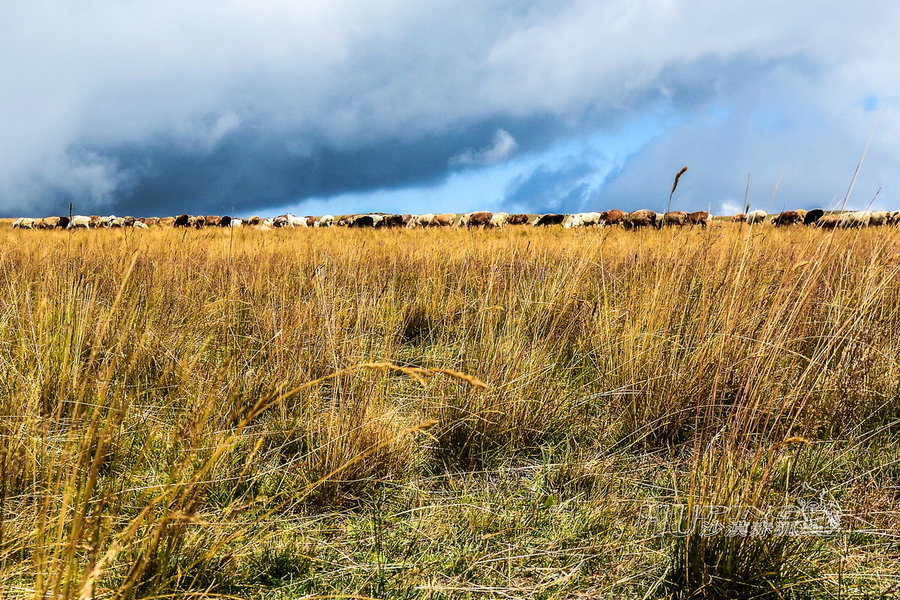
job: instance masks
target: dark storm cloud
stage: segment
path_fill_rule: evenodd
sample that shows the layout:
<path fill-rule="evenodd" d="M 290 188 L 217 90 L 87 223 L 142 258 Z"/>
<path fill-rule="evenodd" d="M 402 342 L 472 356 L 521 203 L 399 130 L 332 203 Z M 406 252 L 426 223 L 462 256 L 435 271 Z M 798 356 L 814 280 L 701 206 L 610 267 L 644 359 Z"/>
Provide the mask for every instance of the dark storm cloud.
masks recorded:
<path fill-rule="evenodd" d="M 183 148 L 172 139 L 160 139 L 145 144 L 106 149 L 109 163 L 136 166 L 129 185 L 121 188 L 121 199 L 107 208 L 113 212 L 125 209 L 136 214 L 165 214 L 183 211 L 198 213 L 250 213 L 281 204 L 286 200 L 409 186 L 431 185 L 441 180 L 452 170 L 458 171 L 496 162 L 520 145 L 530 150 L 541 150 L 560 129 L 556 123 L 540 118 L 514 120 L 495 118 L 441 135 L 409 139 L 384 139 L 366 146 L 345 149 L 296 143 L 296 137 L 250 126 L 229 132 L 208 151 L 200 152 L 194 147 Z M 516 139 L 503 127 L 520 133 Z"/>
<path fill-rule="evenodd" d="M 747 171 L 753 171 L 757 194 L 783 180 L 781 199 L 808 202 L 830 199 L 848 176 L 879 113 L 878 129 L 859 184 L 860 198 L 879 185 L 891 190 L 900 184 L 890 157 L 900 155 L 900 44 L 893 32 L 900 6 L 885 0 L 875 0 L 864 10 L 839 2 L 736 2 L 652 0 L 499 1 L 463 4 L 437 1 L 336 2 L 250 1 L 88 0 L 66 4 L 39 0 L 0 5 L 0 79 L 0 214 L 60 211 L 70 199 L 86 212 L 142 213 L 252 211 L 336 195 L 440 184 L 449 177 L 536 156 L 506 187 L 506 202 L 534 210 L 550 206 L 570 211 L 600 203 L 636 206 L 664 199 L 673 174 L 683 163 L 692 166 L 677 199 L 685 203 L 723 205 L 742 193 Z M 644 136 L 650 142 L 619 159 L 614 148 L 591 157 L 558 155 L 556 147 L 599 132 L 612 136 L 652 113 L 666 115 L 665 126 Z"/>

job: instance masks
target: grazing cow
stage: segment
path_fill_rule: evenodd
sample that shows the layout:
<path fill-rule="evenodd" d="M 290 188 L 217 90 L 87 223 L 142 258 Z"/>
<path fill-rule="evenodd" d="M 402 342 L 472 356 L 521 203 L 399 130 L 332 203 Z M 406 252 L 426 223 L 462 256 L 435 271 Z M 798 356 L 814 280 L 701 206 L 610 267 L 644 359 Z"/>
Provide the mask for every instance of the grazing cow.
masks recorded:
<path fill-rule="evenodd" d="M 893 211 L 889 214 L 888 223 L 889 225 L 893 225 L 895 226 L 900 225 L 900 210 Z"/>
<path fill-rule="evenodd" d="M 841 214 L 828 214 L 822 216 L 816 221 L 814 226 L 818 228 L 827 229 L 834 229 L 840 226 L 841 220 Z"/>
<path fill-rule="evenodd" d="M 332 215 L 324 215 L 319 218 L 317 225 L 319 227 L 331 227 L 335 221 L 335 217 Z"/>
<path fill-rule="evenodd" d="M 162 217 L 164 218 L 159 218 L 158 222 L 157 220 L 157 225 L 162 226 L 174 226 L 175 221 L 175 217 Z"/>
<path fill-rule="evenodd" d="M 221 222 L 222 217 L 218 216 L 209 215 L 203 217 L 203 226 L 208 227 L 219 226 Z"/>
<path fill-rule="evenodd" d="M 819 209 L 815 209 L 807 212 L 807 213 L 803 220 L 803 225 L 809 225 L 814 224 L 825 214 L 824 210 Z"/>
<path fill-rule="evenodd" d="M 13 227 L 21 229 L 35 229 L 35 219 L 31 218 L 20 218 L 13 222 Z"/>
<path fill-rule="evenodd" d="M 404 220 L 403 215 L 399 214 L 388 214 L 386 215 L 379 215 L 383 218 L 378 225 L 381 227 L 393 228 L 398 227 L 404 227 Z"/>
<path fill-rule="evenodd" d="M 732 222 L 742 223 L 747 221 L 747 215 L 744 213 L 739 213 L 732 216 L 731 219 Z"/>
<path fill-rule="evenodd" d="M 464 226 L 469 228 L 474 227 L 492 227 L 492 221 L 493 215 L 491 212 L 483 211 L 476 211 L 478 212 L 469 213 L 461 217 L 459 224 L 459 226 Z"/>
<path fill-rule="evenodd" d="M 435 215 L 429 213 L 427 214 L 413 215 L 407 224 L 407 228 L 413 228 L 420 227 L 422 228 L 431 226 L 431 222 Z"/>
<path fill-rule="evenodd" d="M 46 217 L 36 221 L 36 228 L 43 229 L 54 229 L 57 225 L 60 217 Z"/>
<path fill-rule="evenodd" d="M 788 226 L 803 223 L 804 217 L 799 211 L 791 210 L 788 211 L 784 211 L 773 218 L 772 222 L 776 227 L 781 226 Z"/>
<path fill-rule="evenodd" d="M 141 221 L 136 220 L 132 223 L 131 227 L 134 229 L 147 229 L 149 228 L 147 224 Z"/>
<path fill-rule="evenodd" d="M 241 227 L 244 225 L 244 221 L 242 219 L 236 218 L 231 218 L 228 226 L 232 228 Z"/>
<path fill-rule="evenodd" d="M 602 213 L 596 212 L 588 212 L 584 213 L 578 213 L 567 216 L 563 223 L 563 227 L 567 229 L 572 228 L 595 226 L 600 225 L 602 221 Z"/>
<path fill-rule="evenodd" d="M 11 222 L 11 224 L 12 228 L 17 229 L 15 228 L 20 228 L 20 226 L 23 220 L 23 218 L 18 218 Z"/>
<path fill-rule="evenodd" d="M 156 217 L 148 217 L 150 218 L 145 218 L 143 222 L 149 226 L 147 227 L 152 227 L 156 226 L 163 225 L 163 219 Z"/>
<path fill-rule="evenodd" d="M 67 229 L 85 228 L 85 229 L 89 228 L 90 224 L 90 217 L 81 215 L 76 215 L 71 218 L 67 226 Z"/>
<path fill-rule="evenodd" d="M 348 224 L 349 227 L 370 227 L 374 228 L 381 219 L 379 215 L 366 214 L 368 215 L 355 215 Z"/>
<path fill-rule="evenodd" d="M 182 214 L 173 218 L 172 223 L 173 227 L 190 227 L 190 222 L 191 216 L 186 214 Z"/>
<path fill-rule="evenodd" d="M 275 217 L 272 221 L 272 226 L 275 228 L 281 228 L 289 226 L 288 217 L 287 215 L 280 215 Z"/>
<path fill-rule="evenodd" d="M 561 225 L 566 218 L 566 214 L 544 214 L 539 216 L 534 220 L 533 226 L 544 226 Z"/>
<path fill-rule="evenodd" d="M 890 213 L 886 211 L 872 211 L 869 224 L 871 226 L 883 226 L 888 224 L 889 218 Z"/>
<path fill-rule="evenodd" d="M 707 211 L 695 211 L 687 214 L 687 223 L 692 227 L 695 225 L 700 225 L 704 230 L 712 221 L 712 215 Z"/>
<path fill-rule="evenodd" d="M 677 226 L 685 226 L 688 222 L 688 213 L 684 211 L 671 211 L 664 214 L 663 219 L 663 225 L 668 227 Z"/>
<path fill-rule="evenodd" d="M 433 217 L 430 223 L 430 227 L 450 227 L 455 223 L 456 219 L 456 214 L 452 213 L 441 213 L 443 214 L 438 214 Z"/>
<path fill-rule="evenodd" d="M 762 210 L 754 210 L 747 214 L 747 223 L 751 225 L 764 223 L 767 216 L 766 212 Z"/>
<path fill-rule="evenodd" d="M 247 221 L 248 225 L 254 226 L 259 225 L 262 223 L 262 218 L 256 215 L 250 217 Z"/>
<path fill-rule="evenodd" d="M 526 225 L 529 223 L 530 219 L 529 215 L 525 214 L 511 214 L 507 219 L 507 225 Z"/>
<path fill-rule="evenodd" d="M 112 217 L 108 222 L 107 227 L 112 228 L 120 228 L 125 227 L 126 222 L 124 217 Z"/>
<path fill-rule="evenodd" d="M 287 219 L 287 226 L 292 227 L 307 227 L 307 221 L 306 217 L 299 217 L 289 213 L 286 215 Z"/>
<path fill-rule="evenodd" d="M 839 227 L 844 228 L 860 228 L 869 226 L 871 219 L 871 211 L 855 211 L 840 214 Z"/>
<path fill-rule="evenodd" d="M 491 219 L 491 226 L 497 228 L 502 228 L 508 221 L 510 214 L 503 212 L 498 213 L 494 213 Z"/>
<path fill-rule="evenodd" d="M 602 224 L 606 226 L 621 225 L 624 223 L 626 215 L 624 212 L 618 209 L 612 209 L 612 210 L 601 212 L 601 218 Z"/>
<path fill-rule="evenodd" d="M 230 216 L 227 215 L 220 217 L 218 224 L 219 227 L 230 227 L 233 220 L 234 219 Z"/>
<path fill-rule="evenodd" d="M 638 229 L 644 227 L 655 227 L 656 215 L 652 210 L 641 209 L 627 214 L 624 221 L 624 225 L 626 229 Z"/>

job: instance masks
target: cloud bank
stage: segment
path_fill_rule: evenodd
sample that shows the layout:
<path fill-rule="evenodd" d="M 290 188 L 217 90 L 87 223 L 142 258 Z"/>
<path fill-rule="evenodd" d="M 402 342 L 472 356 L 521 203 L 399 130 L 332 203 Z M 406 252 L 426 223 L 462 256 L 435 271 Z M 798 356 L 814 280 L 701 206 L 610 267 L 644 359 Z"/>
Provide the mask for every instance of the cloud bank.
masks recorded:
<path fill-rule="evenodd" d="M 40 0 L 0 5 L 0 78 L 0 211 L 5 215 L 61 212 L 71 200 L 81 212 L 164 214 L 183 211 L 243 213 L 325 200 L 343 198 L 446 185 L 494 168 L 511 170 L 484 204 L 522 210 L 663 207 L 676 169 L 691 166 L 674 199 L 679 208 L 723 210 L 741 204 L 749 172 L 753 205 L 766 208 L 825 206 L 841 200 L 869 136 L 873 139 L 850 205 L 864 207 L 881 188 L 875 205 L 899 205 L 900 107 L 900 41 L 894 33 L 900 18 L 900 4 L 874 0 L 861 7 L 835 1 L 746 1 L 606 0 L 453 2 L 412 0 L 318 2 L 266 1 L 81 0 L 69 3 Z M 573 154 L 572 145 L 602 136 L 607 146 Z M 638 127 L 640 144 L 622 141 Z"/>

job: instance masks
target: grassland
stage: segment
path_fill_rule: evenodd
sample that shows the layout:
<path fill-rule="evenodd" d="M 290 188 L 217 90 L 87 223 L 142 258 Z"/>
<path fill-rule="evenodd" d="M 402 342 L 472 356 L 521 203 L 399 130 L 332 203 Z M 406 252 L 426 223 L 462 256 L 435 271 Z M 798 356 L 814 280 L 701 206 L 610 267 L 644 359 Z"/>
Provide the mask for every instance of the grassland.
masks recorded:
<path fill-rule="evenodd" d="M 664 598 L 889 598 L 900 590 L 900 229 L 822 232 L 719 224 L 706 231 L 423 230 L 182 231 L 0 231 L 0 598 Z M 647 527 L 647 505 L 776 506 L 812 487 L 842 509 L 841 531 L 828 537 L 666 537 Z"/>

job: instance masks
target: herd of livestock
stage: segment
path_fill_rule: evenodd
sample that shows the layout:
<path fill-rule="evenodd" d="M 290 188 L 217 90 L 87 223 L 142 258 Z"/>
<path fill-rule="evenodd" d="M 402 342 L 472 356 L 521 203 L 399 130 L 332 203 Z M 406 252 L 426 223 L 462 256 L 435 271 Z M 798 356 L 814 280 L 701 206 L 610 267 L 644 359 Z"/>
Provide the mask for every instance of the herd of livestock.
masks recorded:
<path fill-rule="evenodd" d="M 143 229 L 154 227 L 194 228 L 221 227 L 244 227 L 263 230 L 281 228 L 313 227 L 418 228 L 447 227 L 473 228 L 499 228 L 512 225 L 545 226 L 561 226 L 565 228 L 620 226 L 627 229 L 658 228 L 669 226 L 699 226 L 705 229 L 713 220 L 708 211 L 687 212 L 673 211 L 662 213 L 646 210 L 627 212 L 614 209 L 609 211 L 568 214 L 548 214 L 534 215 L 484 212 L 431 214 L 396 214 L 378 213 L 347 215 L 301 216 L 287 214 L 265 219 L 258 216 L 243 219 L 226 216 L 196 216 L 184 214 L 173 217 L 157 217 L 143 218 L 93 215 L 57 216 L 42 218 L 20 218 L 13 221 L 12 228 L 25 229 L 130 228 Z M 826 229 L 894 225 L 900 225 L 900 211 L 850 211 L 830 212 L 815 210 L 792 210 L 770 215 L 760 209 L 727 218 L 732 221 L 753 224 L 771 223 L 776 226 L 805 225 Z"/>

